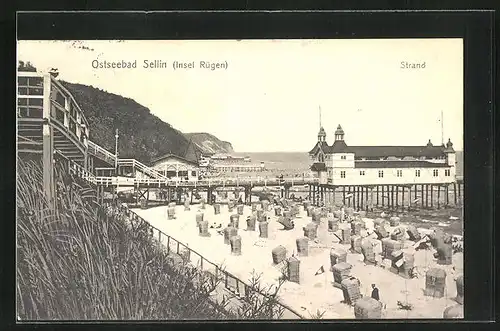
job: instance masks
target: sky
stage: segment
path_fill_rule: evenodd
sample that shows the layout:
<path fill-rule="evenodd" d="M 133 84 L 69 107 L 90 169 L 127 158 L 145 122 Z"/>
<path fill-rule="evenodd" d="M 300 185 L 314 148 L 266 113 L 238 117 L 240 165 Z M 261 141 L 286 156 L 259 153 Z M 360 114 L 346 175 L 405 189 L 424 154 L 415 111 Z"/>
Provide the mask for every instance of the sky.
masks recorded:
<path fill-rule="evenodd" d="M 59 79 L 92 86 L 130 98 L 149 108 L 152 113 L 182 132 L 208 132 L 223 140 L 230 141 L 237 152 L 309 151 L 317 141 L 321 113 L 321 124 L 327 132 L 327 142 L 332 144 L 336 127 L 341 124 L 345 132 L 345 140 L 348 145 L 425 145 L 429 139 L 436 145 L 441 143 L 443 131 L 445 144 L 450 137 L 456 150 L 463 150 L 463 44 L 461 39 L 317 39 L 309 40 L 111 41 L 18 41 L 18 60 L 30 61 L 41 71 L 57 68 L 60 72 Z M 96 62 L 120 62 L 136 60 L 137 68 L 93 68 Z M 201 61 L 227 64 L 227 68 L 212 70 L 198 67 Z M 143 68 L 143 60 L 166 62 L 167 68 Z M 173 70 L 173 61 L 194 62 L 195 68 Z M 424 64 L 425 68 L 401 68 L 401 61 Z M 441 112 L 444 120 L 441 126 Z"/>

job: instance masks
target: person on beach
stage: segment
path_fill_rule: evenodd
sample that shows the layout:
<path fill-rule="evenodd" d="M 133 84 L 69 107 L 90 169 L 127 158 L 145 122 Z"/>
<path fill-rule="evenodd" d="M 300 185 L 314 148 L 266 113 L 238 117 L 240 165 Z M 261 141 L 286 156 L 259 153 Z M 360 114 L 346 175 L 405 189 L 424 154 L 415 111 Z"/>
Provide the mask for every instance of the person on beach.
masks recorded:
<path fill-rule="evenodd" d="M 379 289 L 377 288 L 375 284 L 372 284 L 372 290 L 371 297 L 376 300 L 379 301 L 380 301 L 379 293 Z"/>

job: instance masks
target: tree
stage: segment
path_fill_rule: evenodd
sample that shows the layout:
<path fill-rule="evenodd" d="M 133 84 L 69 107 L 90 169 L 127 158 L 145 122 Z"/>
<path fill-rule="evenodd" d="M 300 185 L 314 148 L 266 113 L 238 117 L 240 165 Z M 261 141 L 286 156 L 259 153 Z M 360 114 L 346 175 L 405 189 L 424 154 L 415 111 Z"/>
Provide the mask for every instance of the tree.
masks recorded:
<path fill-rule="evenodd" d="M 36 72 L 37 71 L 36 67 L 34 67 L 31 63 L 31 62 L 18 61 L 18 71 L 32 72 Z"/>

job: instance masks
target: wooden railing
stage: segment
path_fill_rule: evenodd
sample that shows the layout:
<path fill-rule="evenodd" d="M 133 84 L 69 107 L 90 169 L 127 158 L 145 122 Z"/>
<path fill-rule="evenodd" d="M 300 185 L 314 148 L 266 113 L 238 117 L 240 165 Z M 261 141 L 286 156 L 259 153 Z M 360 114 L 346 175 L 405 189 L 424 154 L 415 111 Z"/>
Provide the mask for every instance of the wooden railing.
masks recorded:
<path fill-rule="evenodd" d="M 137 186 L 144 185 L 162 187 L 162 186 L 179 187 L 213 187 L 236 186 L 243 186 L 247 185 L 256 186 L 275 186 L 288 185 L 292 186 L 314 184 L 319 183 L 319 179 L 315 178 L 297 178 L 271 179 L 249 178 L 239 178 L 209 179 L 190 181 L 184 181 L 169 179 L 138 178 L 112 177 L 107 177 L 101 176 L 96 178 L 96 183 L 101 185 L 110 186 Z"/>
<path fill-rule="evenodd" d="M 95 143 L 91 142 L 93 141 L 88 140 L 88 153 L 112 165 L 114 165 L 116 161 L 116 156 L 112 153 L 103 148 Z"/>
<path fill-rule="evenodd" d="M 73 174 L 95 185 L 97 184 L 97 181 L 95 176 L 90 172 L 86 170 L 81 166 L 74 162 L 70 162 L 69 170 L 71 174 Z"/>
<path fill-rule="evenodd" d="M 155 179 L 161 179 L 165 180 L 169 179 L 167 177 L 156 170 L 143 164 L 135 159 L 119 159 L 118 161 L 118 165 L 121 166 L 130 166 L 137 169 L 148 176 L 149 176 Z"/>
<path fill-rule="evenodd" d="M 153 237 L 166 246 L 168 253 L 172 252 L 180 256 L 182 256 L 188 261 L 192 263 L 199 269 L 210 273 L 218 279 L 222 279 L 226 289 L 233 293 L 238 293 L 243 296 L 252 289 L 246 282 L 235 276 L 218 265 L 212 262 L 185 244 L 166 234 L 126 207 L 123 207 L 130 216 L 132 220 L 137 221 L 145 225 L 152 231 Z M 304 317 L 290 307 L 280 302 L 276 302 L 276 307 L 274 308 L 282 311 L 282 317 L 286 319 L 304 319 Z M 264 293 L 257 293 L 266 298 L 268 295 Z M 280 317 L 276 311 L 276 315 L 270 314 L 273 316 Z"/>

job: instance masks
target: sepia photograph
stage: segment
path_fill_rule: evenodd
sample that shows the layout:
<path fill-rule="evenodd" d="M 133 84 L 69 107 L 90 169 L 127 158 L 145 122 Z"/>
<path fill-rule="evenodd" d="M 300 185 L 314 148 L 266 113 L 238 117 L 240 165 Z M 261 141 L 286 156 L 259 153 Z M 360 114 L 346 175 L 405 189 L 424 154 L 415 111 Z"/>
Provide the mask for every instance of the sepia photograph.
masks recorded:
<path fill-rule="evenodd" d="M 464 46 L 461 38 L 421 38 L 415 39 L 103 40 L 20 40 L 17 44 L 16 312 L 18 321 L 297 320 L 464 319 L 464 180 L 463 176 L 464 118 Z"/>

